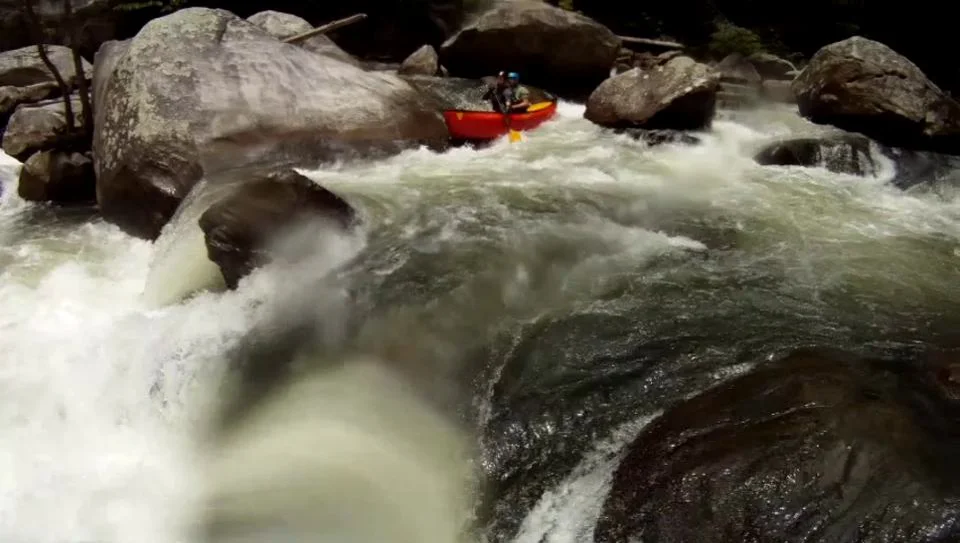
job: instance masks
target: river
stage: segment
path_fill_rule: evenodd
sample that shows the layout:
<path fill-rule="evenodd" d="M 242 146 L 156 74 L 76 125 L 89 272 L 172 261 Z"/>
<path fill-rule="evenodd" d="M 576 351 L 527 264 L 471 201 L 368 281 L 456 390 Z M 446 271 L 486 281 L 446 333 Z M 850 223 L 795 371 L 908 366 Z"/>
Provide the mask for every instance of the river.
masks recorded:
<path fill-rule="evenodd" d="M 485 149 L 414 150 L 377 162 L 332 165 L 306 174 L 347 199 L 365 220 L 359 236 L 328 240 L 308 261 L 308 272 L 275 266 L 258 271 L 233 292 L 203 292 L 178 303 L 153 303 L 146 294 L 183 289 L 182 275 L 209 272 L 190 251 L 158 261 L 162 245 L 136 240 L 84 211 L 59 211 L 21 202 L 14 192 L 16 164 L 2 156 L 0 219 L 0 442 L 0 540 L 11 542 L 166 542 L 199 540 L 190 528 L 204 510 L 210 480 L 224 497 L 220 521 L 235 515 L 275 515 L 324 541 L 450 541 L 461 525 L 453 516 L 461 498 L 481 522 L 477 539 L 522 543 L 587 543 L 622 446 L 671 403 L 802 346 L 825 345 L 867 354 L 950 343 L 958 326 L 960 294 L 954 287 L 960 262 L 960 198 L 921 187 L 905 192 L 889 185 L 893 165 L 869 179 L 831 173 L 822 168 L 760 167 L 750 157 L 771 137 L 823 132 L 786 108 L 722 113 L 698 146 L 653 146 L 605 132 L 582 119 L 583 106 L 564 102 L 559 117 L 516 144 L 501 141 Z M 430 397 L 423 402 L 407 396 L 376 371 L 328 375 L 322 403 L 311 393 L 244 428 L 211 469 L 204 447 L 230 364 L 251 334 L 285 325 L 293 305 L 318 317 L 324 351 L 388 360 Z M 298 540 L 258 527 L 242 536 L 230 529 L 210 532 L 215 541 Z M 467 467 L 494 480 L 483 495 L 462 480 Z M 281 495 L 243 493 L 285 482 L 293 484 Z M 438 453 L 475 450 L 474 463 Z M 317 283 L 325 269 L 335 269 L 335 280 Z"/>

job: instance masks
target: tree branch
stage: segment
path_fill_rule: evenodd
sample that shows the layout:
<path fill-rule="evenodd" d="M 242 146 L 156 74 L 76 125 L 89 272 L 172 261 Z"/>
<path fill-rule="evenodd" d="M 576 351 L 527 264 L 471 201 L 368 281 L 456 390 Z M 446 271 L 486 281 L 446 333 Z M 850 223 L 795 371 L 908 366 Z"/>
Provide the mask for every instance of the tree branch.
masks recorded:
<path fill-rule="evenodd" d="M 34 37 L 41 60 L 54 77 L 62 94 L 63 101 L 68 130 L 72 131 L 74 128 L 74 118 L 70 96 L 70 88 L 64 80 L 58 69 L 52 62 L 46 52 L 44 42 L 45 38 L 41 22 L 37 16 L 33 8 L 33 0 L 24 0 L 24 8 L 30 24 L 30 30 Z"/>
<path fill-rule="evenodd" d="M 83 67 L 82 58 L 79 52 L 80 41 L 77 32 L 77 24 L 73 17 L 72 4 L 72 0 L 64 0 L 65 23 L 73 59 L 74 71 L 76 75 L 81 104 L 81 112 L 82 126 L 79 128 L 87 135 L 92 133 L 93 123 L 93 115 L 88 87 Z"/>

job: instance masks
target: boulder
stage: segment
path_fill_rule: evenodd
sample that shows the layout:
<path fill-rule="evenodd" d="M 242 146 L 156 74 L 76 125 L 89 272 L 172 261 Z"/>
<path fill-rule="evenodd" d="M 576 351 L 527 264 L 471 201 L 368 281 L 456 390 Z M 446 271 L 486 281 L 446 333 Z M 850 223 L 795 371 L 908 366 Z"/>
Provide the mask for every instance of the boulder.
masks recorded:
<path fill-rule="evenodd" d="M 52 83 L 40 83 L 24 87 L 6 86 L 0 86 L 0 134 L 1 134 L 9 117 L 19 104 L 37 102 L 43 100 L 57 93 L 58 89 L 57 85 Z"/>
<path fill-rule="evenodd" d="M 754 68 L 759 75 L 764 80 L 792 80 L 797 72 L 796 68 L 793 63 L 770 53 L 762 52 L 750 54 L 746 59 Z"/>
<path fill-rule="evenodd" d="M 715 69 L 720 72 L 723 81 L 754 87 L 759 87 L 762 81 L 762 77 L 752 63 L 751 63 L 739 53 L 734 53 L 727 56 L 716 65 Z"/>
<path fill-rule="evenodd" d="M 331 226 L 341 229 L 348 228 L 356 219 L 351 206 L 338 196 L 289 168 L 278 172 L 262 173 L 238 183 L 200 216 L 199 224 L 204 234 L 209 259 L 218 265 L 229 288 L 236 288 L 241 278 L 273 258 L 273 244 L 283 234 L 305 226 L 313 229 Z"/>
<path fill-rule="evenodd" d="M 948 542 L 960 539 L 960 474 L 955 467 L 960 448 L 960 406 L 947 391 L 957 391 L 950 368 L 938 369 L 911 361 L 866 360 L 844 353 L 811 350 L 799 352 L 670 407 L 634 439 L 613 475 L 613 482 L 594 532 L 597 543 L 702 541 L 707 533 L 717 543 L 752 541 L 857 541 L 867 543 L 898 541 Z"/>
<path fill-rule="evenodd" d="M 249 22 L 263 29 L 269 34 L 280 40 L 312 30 L 314 27 L 304 19 L 298 16 L 271 10 L 267 10 L 255 14 L 245 19 Z"/>
<path fill-rule="evenodd" d="M 95 202 L 95 178 L 92 159 L 89 154 L 67 151 L 47 150 L 33 154 L 24 164 L 19 176 L 18 193 L 25 200 L 43 202 L 47 201 L 61 204 L 86 204 Z"/>
<path fill-rule="evenodd" d="M 876 140 L 895 146 L 933 150 L 955 154 L 960 153 L 960 105 L 929 80 L 917 66 L 882 43 L 857 36 L 821 48 L 793 84 L 800 113 L 812 121 L 862 133 Z"/>
<path fill-rule="evenodd" d="M 433 47 L 429 45 L 424 45 L 409 56 L 401 65 L 398 72 L 405 75 L 425 75 L 429 76 L 436 75 L 439 71 L 439 58 L 437 53 Z"/>
<path fill-rule="evenodd" d="M 24 104 L 17 107 L 10 119 L 3 135 L 2 146 L 4 152 L 22 161 L 36 151 L 51 148 L 70 139 L 64 105 L 62 99 L 58 98 L 35 104 Z M 81 103 L 78 96 L 74 95 L 71 99 L 71 105 L 74 115 L 74 123 L 82 124 Z"/>
<path fill-rule="evenodd" d="M 681 55 L 652 70 L 646 71 L 636 68 L 609 78 L 598 86 L 588 99 L 584 117 L 601 126 L 617 128 L 639 127 L 649 129 L 671 129 L 680 130 L 701 129 L 709 126 L 715 114 L 716 95 L 720 80 L 720 74 L 707 66 Z"/>
<path fill-rule="evenodd" d="M 247 21 L 263 29 L 269 34 L 280 40 L 312 30 L 313 26 L 303 18 L 291 14 L 268 10 L 257 13 L 249 17 Z M 318 35 L 295 43 L 299 46 L 316 53 L 324 55 L 355 65 L 359 65 L 359 61 L 351 55 L 343 50 L 326 35 Z"/>
<path fill-rule="evenodd" d="M 544 2 L 517 1 L 500 3 L 467 25 L 443 44 L 440 53 L 442 63 L 455 76 L 478 78 L 506 69 L 520 73 L 524 81 L 558 92 L 588 92 L 609 75 L 621 46 L 621 40 L 604 26 L 578 13 L 557 8 Z"/>
<path fill-rule="evenodd" d="M 222 10 L 187 8 L 150 22 L 126 44 L 105 44 L 97 54 L 94 80 L 96 116 L 93 147 L 98 180 L 97 199 L 104 217 L 132 235 L 154 239 L 202 173 L 245 161 L 252 163 L 294 157 L 305 167 L 332 159 L 391 152 L 422 144 L 443 147 L 449 135 L 436 102 L 393 74 L 367 71 L 275 39 L 260 28 Z M 237 149 L 255 149 L 255 154 L 239 153 Z"/>
<path fill-rule="evenodd" d="M 34 45 L 0 53 L 0 86 L 26 87 L 32 85 L 48 83 L 55 83 L 54 76 L 42 61 Z M 57 45 L 45 45 L 46 51 L 49 58 L 67 84 L 77 81 L 71 49 Z M 89 79 L 92 75 L 92 67 L 87 61 L 83 59 L 84 76 Z"/>

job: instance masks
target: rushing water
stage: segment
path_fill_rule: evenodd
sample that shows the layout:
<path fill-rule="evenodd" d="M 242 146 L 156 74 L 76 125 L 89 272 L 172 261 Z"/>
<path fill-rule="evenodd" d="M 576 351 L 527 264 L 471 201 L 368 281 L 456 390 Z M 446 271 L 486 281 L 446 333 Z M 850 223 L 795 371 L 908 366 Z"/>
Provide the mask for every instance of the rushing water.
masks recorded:
<path fill-rule="evenodd" d="M 14 194 L 15 165 L 1 164 L 5 192 L 0 207 L 0 353 L 0 481 L 0 541 L 172 542 L 196 539 L 190 527 L 213 502 L 218 529 L 208 533 L 216 541 L 289 540 L 267 532 L 277 519 L 328 542 L 382 540 L 440 542 L 455 538 L 458 501 L 476 496 L 461 479 L 464 464 L 492 477 L 476 515 L 487 540 L 526 543 L 587 542 L 622 446 L 667 405 L 801 345 L 827 345 L 871 353 L 953 341 L 959 297 L 953 287 L 960 262 L 960 200 L 920 189 L 906 193 L 888 185 L 892 166 L 871 179 L 840 175 L 818 168 L 758 167 L 750 157 L 772 137 L 822 131 L 783 109 L 724 115 L 698 146 L 648 147 L 628 137 L 608 134 L 582 119 L 582 106 L 564 104 L 559 118 L 514 144 L 502 141 L 484 149 L 459 148 L 440 154 L 418 149 L 381 162 L 334 165 L 308 175 L 348 199 L 362 214 L 366 228 L 358 237 L 332 240 L 296 270 L 270 266 L 248 278 L 235 293 L 202 292 L 177 303 L 183 295 L 217 284 L 192 233 L 150 245 L 82 212 L 61 212 L 23 203 Z M 290 394 L 291 403 L 264 410 L 206 461 L 209 426 L 230 361 L 251 331 L 283 325 L 294 302 L 322 317 L 325 346 L 390 362 L 445 409 L 435 411 L 395 388 L 381 373 L 331 374 L 320 386 L 358 394 Z M 477 430 L 477 463 L 462 463 L 461 429 Z M 318 288 L 316 277 L 339 266 L 336 285 Z M 257 524 L 242 536 L 237 515 Z"/>

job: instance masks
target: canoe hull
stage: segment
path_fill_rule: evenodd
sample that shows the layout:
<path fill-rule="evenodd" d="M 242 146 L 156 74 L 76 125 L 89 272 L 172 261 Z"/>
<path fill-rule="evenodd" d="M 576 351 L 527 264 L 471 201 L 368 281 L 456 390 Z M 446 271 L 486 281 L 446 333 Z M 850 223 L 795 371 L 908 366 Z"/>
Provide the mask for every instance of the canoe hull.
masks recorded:
<path fill-rule="evenodd" d="M 472 111 L 453 110 L 444 112 L 444 117 L 451 137 L 456 139 L 471 140 L 492 140 L 507 134 L 509 130 L 505 119 L 505 115 L 490 111 Z M 535 128 L 555 115 L 557 107 L 556 101 L 547 107 L 533 112 L 510 114 L 509 128 L 520 131 L 529 130 Z"/>

